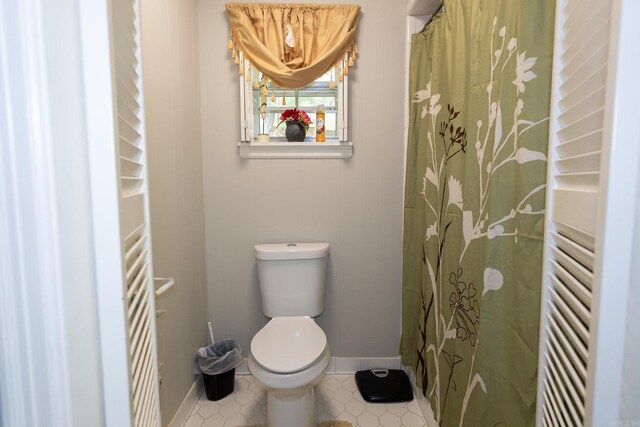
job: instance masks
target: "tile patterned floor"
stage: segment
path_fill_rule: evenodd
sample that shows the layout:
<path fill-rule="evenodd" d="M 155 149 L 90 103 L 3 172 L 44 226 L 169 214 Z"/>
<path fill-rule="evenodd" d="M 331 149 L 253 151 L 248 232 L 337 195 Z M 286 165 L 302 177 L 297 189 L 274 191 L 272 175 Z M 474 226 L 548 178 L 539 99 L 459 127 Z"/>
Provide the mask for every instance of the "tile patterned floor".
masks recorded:
<path fill-rule="evenodd" d="M 334 420 L 350 421 L 354 427 L 421 427 L 426 425 L 419 407 L 415 400 L 409 403 L 387 404 L 369 404 L 364 401 L 357 390 L 353 375 L 326 375 L 316 389 L 316 411 L 319 422 Z M 234 393 L 217 402 L 208 401 L 203 392 L 183 427 L 235 427 L 245 425 L 266 423 L 266 393 L 262 386 L 249 375 L 237 375 Z"/>

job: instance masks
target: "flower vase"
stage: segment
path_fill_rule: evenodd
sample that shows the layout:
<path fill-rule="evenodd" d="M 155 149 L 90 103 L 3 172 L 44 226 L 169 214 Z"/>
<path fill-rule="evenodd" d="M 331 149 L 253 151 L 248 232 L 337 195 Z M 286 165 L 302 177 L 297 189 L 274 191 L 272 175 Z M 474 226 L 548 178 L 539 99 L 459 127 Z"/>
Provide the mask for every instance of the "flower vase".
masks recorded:
<path fill-rule="evenodd" d="M 296 121 L 287 121 L 286 124 L 285 134 L 287 141 L 292 142 L 304 142 L 306 135 L 306 131 L 304 127 L 300 122 Z"/>

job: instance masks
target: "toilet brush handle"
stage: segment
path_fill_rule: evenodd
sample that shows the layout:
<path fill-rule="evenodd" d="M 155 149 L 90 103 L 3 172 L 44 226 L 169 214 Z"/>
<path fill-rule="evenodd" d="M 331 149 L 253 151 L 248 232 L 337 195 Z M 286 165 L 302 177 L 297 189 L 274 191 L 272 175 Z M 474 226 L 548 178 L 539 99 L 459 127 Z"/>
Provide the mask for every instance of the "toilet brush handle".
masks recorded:
<path fill-rule="evenodd" d="M 214 338 L 212 326 L 212 323 L 210 322 L 208 322 L 208 328 L 210 341 L 210 345 L 212 345 L 215 343 Z"/>

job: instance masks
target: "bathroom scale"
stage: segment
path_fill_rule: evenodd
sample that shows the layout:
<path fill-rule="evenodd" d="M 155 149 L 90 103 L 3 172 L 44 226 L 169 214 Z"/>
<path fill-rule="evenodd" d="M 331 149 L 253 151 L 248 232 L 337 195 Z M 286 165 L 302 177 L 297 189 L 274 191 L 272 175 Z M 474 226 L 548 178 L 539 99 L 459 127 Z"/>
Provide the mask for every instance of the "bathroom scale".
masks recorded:
<path fill-rule="evenodd" d="M 387 403 L 408 402 L 413 400 L 413 391 L 409 379 L 403 370 L 391 369 L 375 369 L 371 370 L 363 370 L 355 373 L 355 381 L 359 391 L 365 401 L 371 403 Z"/>

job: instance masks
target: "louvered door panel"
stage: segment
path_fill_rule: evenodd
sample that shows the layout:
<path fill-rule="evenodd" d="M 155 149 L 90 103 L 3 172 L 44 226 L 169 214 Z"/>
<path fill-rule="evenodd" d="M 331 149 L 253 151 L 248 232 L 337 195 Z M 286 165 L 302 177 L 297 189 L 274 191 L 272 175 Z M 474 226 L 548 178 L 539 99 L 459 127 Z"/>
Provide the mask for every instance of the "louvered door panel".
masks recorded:
<path fill-rule="evenodd" d="M 553 161 L 550 186 L 551 214 L 547 234 L 548 256 L 544 279 L 543 328 L 541 332 L 541 390 L 537 424 L 550 427 L 590 425 L 586 418 L 587 393 L 594 271 L 594 264 L 598 206 L 601 178 L 600 173 L 605 119 L 607 64 L 610 27 L 611 0 L 561 0 L 558 6 L 554 68 L 554 106 L 550 147 Z"/>
<path fill-rule="evenodd" d="M 147 209 L 148 205 L 145 142 L 144 138 L 141 69 L 140 61 L 138 4 L 137 0 L 112 0 L 113 46 L 115 57 L 115 76 L 120 185 L 120 218 L 122 245 L 125 269 L 126 299 L 125 298 L 128 332 L 130 390 L 132 425 L 136 427 L 159 426 L 159 412 L 156 362 L 153 288 L 150 241 Z"/>

